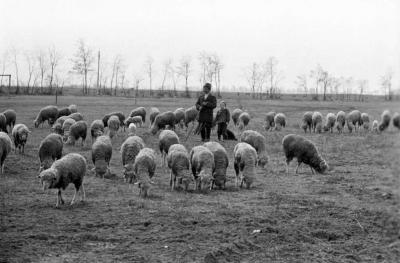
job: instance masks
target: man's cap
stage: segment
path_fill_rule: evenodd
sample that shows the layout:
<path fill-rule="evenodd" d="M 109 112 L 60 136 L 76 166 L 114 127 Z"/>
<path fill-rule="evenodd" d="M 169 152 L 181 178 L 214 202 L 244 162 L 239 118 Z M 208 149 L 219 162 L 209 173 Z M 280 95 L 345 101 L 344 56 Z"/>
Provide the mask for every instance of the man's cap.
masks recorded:
<path fill-rule="evenodd" d="M 203 87 L 204 88 L 209 88 L 207 89 L 211 90 L 211 84 L 209 83 L 205 83 Z"/>

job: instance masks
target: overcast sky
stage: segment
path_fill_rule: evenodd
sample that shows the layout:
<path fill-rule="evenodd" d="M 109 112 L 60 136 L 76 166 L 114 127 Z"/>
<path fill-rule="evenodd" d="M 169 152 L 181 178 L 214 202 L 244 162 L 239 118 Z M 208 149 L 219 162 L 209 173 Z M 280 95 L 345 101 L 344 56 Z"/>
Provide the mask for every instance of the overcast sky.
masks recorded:
<path fill-rule="evenodd" d="M 394 86 L 399 88 L 400 66 L 400 0 L 342 0 L 338 1 L 308 0 L 247 1 L 189 0 L 102 1 L 96 0 L 38 0 L 34 1 L 0 0 L 1 11 L 0 22 L 0 53 L 14 46 L 19 50 L 33 50 L 53 45 L 62 52 L 64 59 L 62 71 L 69 71 L 70 59 L 76 48 L 77 39 L 82 38 L 93 48 L 102 52 L 109 62 L 115 54 L 121 54 L 128 67 L 128 79 L 136 72 L 142 72 L 145 58 L 150 54 L 155 60 L 158 80 L 161 76 L 161 63 L 167 58 L 172 57 L 177 62 L 182 55 L 192 55 L 193 63 L 198 64 L 197 58 L 200 51 L 216 52 L 221 57 L 225 67 L 222 72 L 222 86 L 247 85 L 242 70 L 253 62 L 265 62 L 269 56 L 275 56 L 279 61 L 279 67 L 284 73 L 285 78 L 281 85 L 292 89 L 297 75 L 307 73 L 318 64 L 336 76 L 352 76 L 357 79 L 368 79 L 370 91 L 378 88 L 380 76 L 390 69 L 394 72 Z M 190 82 L 194 85 L 198 85 L 199 74 L 196 70 Z"/>

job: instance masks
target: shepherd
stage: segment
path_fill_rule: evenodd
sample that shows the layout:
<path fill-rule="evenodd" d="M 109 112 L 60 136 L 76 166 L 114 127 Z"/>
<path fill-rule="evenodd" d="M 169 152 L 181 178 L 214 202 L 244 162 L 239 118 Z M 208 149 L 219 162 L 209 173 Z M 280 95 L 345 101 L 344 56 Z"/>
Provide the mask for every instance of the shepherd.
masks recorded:
<path fill-rule="evenodd" d="M 216 97 L 214 96 L 210 93 L 211 89 L 211 85 L 210 83 L 206 83 L 203 87 L 203 93 L 198 99 L 196 103 L 196 107 L 199 112 L 198 118 L 199 124 L 199 128 L 202 140 L 202 142 L 206 142 L 210 140 L 210 136 L 213 118 L 213 111 L 216 107 L 217 103 Z"/>

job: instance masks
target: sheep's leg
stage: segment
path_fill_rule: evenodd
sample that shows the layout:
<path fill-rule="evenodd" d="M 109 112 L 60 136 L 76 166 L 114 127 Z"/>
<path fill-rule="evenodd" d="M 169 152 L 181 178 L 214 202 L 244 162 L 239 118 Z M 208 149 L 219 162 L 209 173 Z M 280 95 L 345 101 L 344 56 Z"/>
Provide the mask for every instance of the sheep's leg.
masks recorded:
<path fill-rule="evenodd" d="M 81 196 L 82 194 L 81 198 L 82 196 L 81 201 L 84 202 L 86 198 L 86 196 L 83 183 L 82 182 L 81 189 L 82 193 Z"/>
<path fill-rule="evenodd" d="M 70 204 L 71 205 L 73 205 L 74 204 L 77 193 L 79 191 L 79 187 L 78 190 L 75 186 L 75 190 L 74 195 Z"/>
<path fill-rule="evenodd" d="M 171 168 L 170 175 L 170 183 L 171 191 L 173 191 L 174 190 L 173 179 L 172 169 Z"/>
<path fill-rule="evenodd" d="M 295 174 L 297 175 L 298 174 L 298 170 L 301 164 L 301 162 L 298 162 L 298 165 L 297 165 Z"/>
<path fill-rule="evenodd" d="M 289 177 L 289 166 L 290 160 L 287 159 L 286 162 L 286 173 Z"/>
<path fill-rule="evenodd" d="M 312 174 L 315 175 L 315 173 L 312 167 L 310 167 Z"/>
<path fill-rule="evenodd" d="M 1 174 L 4 174 L 4 164 L 5 163 L 1 164 Z"/>

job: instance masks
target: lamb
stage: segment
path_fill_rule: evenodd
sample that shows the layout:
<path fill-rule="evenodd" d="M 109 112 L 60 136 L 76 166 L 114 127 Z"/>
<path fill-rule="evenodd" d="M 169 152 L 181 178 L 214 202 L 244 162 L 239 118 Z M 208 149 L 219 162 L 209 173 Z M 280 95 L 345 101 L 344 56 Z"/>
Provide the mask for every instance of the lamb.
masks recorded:
<path fill-rule="evenodd" d="M 272 111 L 273 112 L 268 112 L 265 117 L 265 122 L 264 129 L 267 131 L 273 130 L 272 129 L 275 125 L 274 120 L 274 116 L 275 118 L 276 113 Z"/>
<path fill-rule="evenodd" d="M 358 110 L 354 110 L 350 112 L 347 117 L 347 122 L 349 123 L 353 125 L 350 125 L 351 126 L 353 126 L 356 131 L 357 129 L 357 127 L 361 127 L 362 122 L 361 117 L 361 112 Z M 350 128 L 349 131 L 350 132 L 351 132 Z M 349 126 L 349 124 L 348 124 L 348 128 Z"/>
<path fill-rule="evenodd" d="M 76 121 L 76 122 L 81 121 L 84 119 L 82 114 L 78 112 L 76 112 L 71 114 L 68 116 L 68 117 Z"/>
<path fill-rule="evenodd" d="M 120 121 L 118 117 L 114 115 L 113 115 L 108 119 L 107 124 L 109 130 L 109 134 L 110 138 L 113 138 L 115 134 L 117 134 L 118 131 L 120 126 Z"/>
<path fill-rule="evenodd" d="M 314 170 L 322 174 L 328 169 L 328 165 L 324 159 L 322 158 L 313 142 L 299 135 L 289 134 L 284 137 L 282 141 L 283 149 L 286 157 L 287 171 L 288 176 L 289 174 L 289 163 L 294 159 L 292 158 L 297 158 L 298 164 L 296 170 L 296 175 L 299 167 L 302 163 L 309 165 L 313 174 L 314 174 Z"/>
<path fill-rule="evenodd" d="M 379 126 L 378 120 L 374 120 L 372 124 L 372 131 L 374 132 L 378 132 L 378 128 Z"/>
<path fill-rule="evenodd" d="M 150 126 L 152 125 L 156 117 L 160 112 L 158 108 L 154 107 L 151 107 L 149 116 L 150 122 Z"/>
<path fill-rule="evenodd" d="M 333 129 L 335 125 L 336 119 L 336 118 L 335 114 L 331 113 L 328 113 L 326 117 L 326 122 L 324 126 L 324 130 L 325 132 L 330 130 L 331 133 L 333 133 Z"/>
<path fill-rule="evenodd" d="M 101 177 L 104 179 L 105 173 L 109 174 L 110 172 L 109 166 L 112 155 L 112 146 L 111 142 L 110 137 L 106 135 L 103 135 L 98 137 L 94 143 L 93 142 L 91 154 L 92 156 L 92 161 L 95 166 L 94 170 L 96 175 Z"/>
<path fill-rule="evenodd" d="M 361 122 L 363 127 L 365 131 L 368 131 L 369 130 L 370 120 L 369 115 L 366 113 L 362 113 L 361 116 Z"/>
<path fill-rule="evenodd" d="M 227 169 L 229 165 L 229 161 L 227 152 L 223 146 L 217 142 L 208 142 L 203 145 L 203 146 L 207 148 L 213 153 L 215 168 L 215 170 L 213 174 L 213 178 L 211 188 L 211 190 L 215 184 L 219 189 L 225 189 L 226 181 L 226 175 Z"/>
<path fill-rule="evenodd" d="M 185 110 L 185 114 L 184 116 L 185 122 L 185 126 L 188 128 L 189 123 L 193 123 L 193 127 L 194 125 L 194 124 L 197 119 L 198 115 L 198 111 L 195 106 L 193 106 Z"/>
<path fill-rule="evenodd" d="M 238 125 L 238 121 L 239 117 L 243 112 L 243 110 L 239 109 L 234 109 L 232 112 L 231 117 L 234 124 L 236 126 Z"/>
<path fill-rule="evenodd" d="M 336 116 L 336 127 L 339 133 L 342 133 L 346 122 L 346 115 L 344 111 L 339 111 Z"/>
<path fill-rule="evenodd" d="M 97 119 L 92 122 L 90 127 L 92 143 L 96 140 L 96 138 L 104 134 L 104 126 L 102 120 Z"/>
<path fill-rule="evenodd" d="M 315 134 L 316 130 L 318 133 L 321 133 L 322 129 L 322 125 L 323 117 L 321 113 L 319 112 L 314 112 L 312 116 L 312 125 L 313 131 Z"/>
<path fill-rule="evenodd" d="M 130 123 L 132 124 L 129 124 L 128 131 L 128 136 L 132 136 L 136 135 L 136 125 L 134 123 Z"/>
<path fill-rule="evenodd" d="M 76 123 L 76 121 L 70 118 L 68 118 L 63 122 L 62 129 L 62 133 L 64 136 L 65 141 L 68 138 L 71 126 Z"/>
<path fill-rule="evenodd" d="M 43 190 L 50 189 L 58 189 L 56 207 L 59 207 L 60 203 L 64 205 L 64 201 L 61 194 L 61 190 L 65 190 L 68 185 L 72 183 L 75 187 L 75 192 L 70 205 L 74 204 L 77 193 L 81 190 L 82 202 L 84 201 L 85 197 L 85 192 L 83 184 L 83 180 L 86 173 L 86 162 L 85 158 L 81 155 L 77 153 L 69 153 L 62 158 L 54 162 L 50 168 L 43 171 L 39 174 L 40 181 L 43 187 Z"/>
<path fill-rule="evenodd" d="M 62 116 L 58 118 L 52 127 L 52 131 L 55 133 L 62 135 L 64 134 L 63 128 L 63 124 L 65 120 L 69 118 L 68 116 Z"/>
<path fill-rule="evenodd" d="M 117 116 L 120 122 L 120 126 L 124 126 L 125 119 L 125 115 L 121 112 L 113 112 L 111 113 L 110 113 L 104 116 L 102 120 L 103 122 L 104 127 L 107 127 L 108 123 L 108 119 L 112 116 Z"/>
<path fill-rule="evenodd" d="M 400 129 L 400 114 L 396 112 L 395 112 L 392 119 L 393 126 L 397 128 L 398 129 Z"/>
<path fill-rule="evenodd" d="M 266 140 L 264 136 L 258 132 L 253 130 L 245 130 L 247 131 L 243 132 L 240 138 L 240 141 L 243 142 L 250 144 L 256 151 L 258 156 L 257 161 L 258 165 L 262 167 L 265 167 L 268 162 L 268 154 L 266 150 Z"/>
<path fill-rule="evenodd" d="M 59 118 L 63 116 L 67 116 L 72 114 L 71 109 L 70 111 L 69 107 L 64 107 L 66 108 L 58 109 L 58 116 Z"/>
<path fill-rule="evenodd" d="M 239 180 L 240 182 L 240 187 L 242 187 L 244 182 L 246 185 L 246 187 L 248 190 L 255 179 L 256 173 L 257 153 L 255 149 L 249 144 L 244 142 L 239 142 L 234 148 L 233 155 L 234 153 L 234 168 L 236 176 L 236 187 L 239 188 Z"/>
<path fill-rule="evenodd" d="M 1 174 L 4 174 L 4 163 L 6 158 L 11 151 L 12 149 L 12 143 L 10 138 L 7 133 L 3 132 L 0 132 L 0 158 Z"/>
<path fill-rule="evenodd" d="M 194 146 L 190 152 L 189 157 L 190 155 L 192 173 L 195 181 L 195 189 L 201 190 L 202 189 L 211 189 L 212 185 L 213 177 L 215 170 L 215 165 L 213 153 L 207 148 L 203 146 Z"/>
<path fill-rule="evenodd" d="M 130 115 L 128 116 L 132 117 L 137 116 L 141 116 L 143 123 L 145 123 L 146 117 L 146 111 L 144 107 L 139 107 L 131 111 Z"/>
<path fill-rule="evenodd" d="M 130 117 L 126 119 L 125 124 L 126 127 L 130 127 L 128 126 L 132 123 L 139 126 L 140 128 L 143 124 L 142 117 L 140 116 L 133 116 L 135 117 Z"/>
<path fill-rule="evenodd" d="M 247 127 L 248 124 L 251 118 L 249 114 L 247 112 L 243 112 L 239 115 L 238 120 L 238 129 L 241 131 L 243 131 L 245 127 Z"/>
<path fill-rule="evenodd" d="M 72 104 L 68 106 L 69 110 L 70 110 L 71 114 L 74 113 L 78 112 L 77 107 L 75 104 Z"/>
<path fill-rule="evenodd" d="M 165 129 L 167 125 L 168 125 L 173 128 L 174 128 L 175 122 L 175 114 L 171 111 L 167 111 L 157 115 L 151 127 L 150 131 L 154 136 L 159 130 L 164 129 Z"/>
<path fill-rule="evenodd" d="M 391 118 L 391 114 L 389 110 L 385 110 L 382 114 L 381 117 L 381 121 L 378 127 L 378 130 L 381 132 L 387 129 L 389 126 Z"/>
<path fill-rule="evenodd" d="M 120 150 L 122 157 L 122 162 L 124 169 L 124 177 L 126 182 L 127 182 L 129 177 L 130 179 L 133 175 L 133 168 L 135 161 L 136 157 L 140 151 L 142 149 L 145 147 L 145 143 L 144 143 L 143 139 L 137 136 L 129 136 L 123 143 Z"/>
<path fill-rule="evenodd" d="M 190 163 L 189 154 L 187 150 L 183 145 L 179 144 L 174 144 L 170 146 L 168 153 L 167 158 L 168 167 L 171 169 L 170 174 L 170 184 L 171 190 L 174 190 L 176 185 L 176 180 L 178 177 L 178 182 L 184 185 L 184 189 L 187 190 L 191 181 L 189 174 Z"/>
<path fill-rule="evenodd" d="M 0 113 L 0 131 L 7 133 L 8 133 L 7 127 L 7 123 L 6 125 L 7 121 L 5 115 L 2 113 Z"/>
<path fill-rule="evenodd" d="M 38 128 L 40 124 L 41 124 L 45 121 L 48 121 L 49 125 L 53 125 L 54 121 L 58 118 L 58 108 L 55 106 L 50 105 L 43 108 L 39 111 L 39 113 L 34 121 L 35 128 Z"/>
<path fill-rule="evenodd" d="M 281 128 L 286 126 L 286 118 L 285 114 L 281 113 L 277 113 L 274 118 L 275 128 L 275 130 L 280 131 L 281 129 Z"/>
<path fill-rule="evenodd" d="M 54 161 L 60 159 L 62 156 L 63 145 L 63 141 L 61 135 L 53 133 L 52 133 L 48 135 L 41 141 L 38 152 L 40 163 L 40 167 L 39 172 L 46 169 L 50 168 L 50 167 Z"/>
<path fill-rule="evenodd" d="M 9 126 L 10 128 L 10 133 L 16 122 L 16 112 L 12 109 L 8 109 L 3 112 L 3 113 L 6 118 L 6 126 Z"/>
<path fill-rule="evenodd" d="M 185 122 L 185 109 L 183 108 L 179 108 L 174 111 L 175 117 L 175 125 L 179 124 L 179 126 L 180 126 L 182 130 Z"/>
<path fill-rule="evenodd" d="M 168 153 L 170 146 L 174 144 L 179 144 L 179 138 L 175 132 L 170 130 L 164 130 L 160 133 L 159 138 L 159 147 L 162 157 L 162 166 L 164 167 L 166 163 L 165 160 L 166 157 Z"/>
<path fill-rule="evenodd" d="M 24 153 L 24 149 L 26 142 L 28 138 L 28 134 L 31 133 L 27 126 L 23 124 L 18 124 L 14 126 L 12 130 L 12 136 L 14 141 L 15 147 L 15 152 L 17 148 L 19 149 L 19 153 Z"/>
<path fill-rule="evenodd" d="M 75 142 L 81 138 L 82 138 L 81 145 L 83 147 L 87 136 L 87 122 L 83 121 L 78 121 L 70 127 L 70 131 L 68 135 L 68 140 L 67 138 L 66 144 L 73 145 L 75 145 Z"/>
<path fill-rule="evenodd" d="M 306 134 L 308 128 L 311 134 L 312 126 L 312 118 L 313 112 L 309 111 L 308 111 L 304 113 L 303 116 L 301 127 L 304 131 Z"/>
<path fill-rule="evenodd" d="M 148 192 L 151 184 L 155 184 L 151 180 L 154 175 L 156 168 L 156 156 L 154 150 L 147 148 L 143 148 L 136 157 L 133 169 L 134 172 L 132 177 L 130 178 L 128 182 L 138 184 L 140 190 L 139 192 L 139 196 L 143 196 L 144 198 L 148 196 Z"/>

